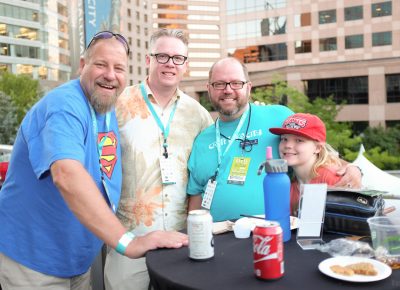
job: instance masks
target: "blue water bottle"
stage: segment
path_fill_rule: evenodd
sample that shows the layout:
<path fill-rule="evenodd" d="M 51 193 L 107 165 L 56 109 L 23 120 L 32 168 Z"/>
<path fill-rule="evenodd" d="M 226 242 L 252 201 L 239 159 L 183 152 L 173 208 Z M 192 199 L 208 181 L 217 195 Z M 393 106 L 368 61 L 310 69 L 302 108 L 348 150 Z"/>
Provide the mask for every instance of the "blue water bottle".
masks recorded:
<path fill-rule="evenodd" d="M 271 147 L 267 147 L 267 159 L 265 163 L 264 162 L 266 175 L 263 181 L 264 200 L 265 218 L 267 220 L 278 221 L 283 231 L 283 242 L 289 241 L 291 237 L 290 224 L 290 180 L 287 174 L 288 168 L 287 161 L 283 159 L 272 159 L 272 151 Z"/>

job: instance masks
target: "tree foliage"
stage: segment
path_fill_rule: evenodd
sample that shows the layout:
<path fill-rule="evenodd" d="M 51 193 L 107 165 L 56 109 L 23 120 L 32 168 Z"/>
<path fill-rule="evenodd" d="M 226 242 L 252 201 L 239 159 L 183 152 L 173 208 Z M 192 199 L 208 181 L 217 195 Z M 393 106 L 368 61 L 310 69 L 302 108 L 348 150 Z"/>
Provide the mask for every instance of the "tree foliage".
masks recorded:
<path fill-rule="evenodd" d="M 17 108 L 12 101 L 11 97 L 7 95 L 3 92 L 0 92 L 0 144 L 13 144 L 17 130 L 18 126 L 17 115 Z"/>
<path fill-rule="evenodd" d="M 27 111 L 31 108 L 31 106 L 37 102 L 41 95 L 39 81 L 35 80 L 28 76 L 24 75 L 15 75 L 9 72 L 5 72 L 0 75 L 0 91 L 6 95 L 10 96 L 12 102 L 16 109 L 16 113 L 17 123 L 20 124 Z"/>
<path fill-rule="evenodd" d="M 358 147 L 362 140 L 358 137 L 353 138 L 352 135 L 351 124 L 346 122 L 336 122 L 335 119 L 343 104 L 338 106 L 331 98 L 324 99 L 318 98 L 312 101 L 303 93 L 294 88 L 287 85 L 287 82 L 281 80 L 276 76 L 272 82 L 272 86 L 265 88 L 256 88 L 252 96 L 253 100 L 267 104 L 282 104 L 286 105 L 295 112 L 299 113 L 299 112 L 315 114 L 324 122 L 327 130 L 327 142 L 339 152 L 343 156 L 345 153 L 345 148 L 353 150 L 358 150 Z"/>

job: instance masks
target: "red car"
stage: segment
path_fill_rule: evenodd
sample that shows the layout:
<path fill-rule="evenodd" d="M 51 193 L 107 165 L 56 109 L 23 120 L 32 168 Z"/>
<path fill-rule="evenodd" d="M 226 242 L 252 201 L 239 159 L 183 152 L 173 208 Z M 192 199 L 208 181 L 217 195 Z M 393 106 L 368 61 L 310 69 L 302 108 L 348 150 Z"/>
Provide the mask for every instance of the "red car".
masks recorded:
<path fill-rule="evenodd" d="M 14 148 L 10 145 L 1 145 L 0 143 L 0 189 L 6 177 L 6 175 L 8 168 L 9 161 L 11 154 L 12 148 Z"/>

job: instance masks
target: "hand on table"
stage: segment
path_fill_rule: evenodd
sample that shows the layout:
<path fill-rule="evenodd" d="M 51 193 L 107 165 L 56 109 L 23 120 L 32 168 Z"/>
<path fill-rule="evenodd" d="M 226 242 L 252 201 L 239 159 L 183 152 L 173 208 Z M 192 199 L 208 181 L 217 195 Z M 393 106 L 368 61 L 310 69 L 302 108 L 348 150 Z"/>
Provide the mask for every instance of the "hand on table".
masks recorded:
<path fill-rule="evenodd" d="M 357 166 L 350 164 L 349 164 L 337 170 L 337 175 L 341 175 L 343 177 L 333 186 L 337 187 L 350 188 L 361 188 L 362 186 L 361 182 L 362 178 L 362 175 L 360 170 Z"/>
<path fill-rule="evenodd" d="M 159 248 L 178 248 L 188 245 L 188 236 L 182 233 L 174 231 L 153 231 L 143 236 L 137 237 L 129 244 L 126 250 L 125 255 L 131 258 L 136 258 L 141 257 L 145 255 L 147 251 L 152 250 Z"/>

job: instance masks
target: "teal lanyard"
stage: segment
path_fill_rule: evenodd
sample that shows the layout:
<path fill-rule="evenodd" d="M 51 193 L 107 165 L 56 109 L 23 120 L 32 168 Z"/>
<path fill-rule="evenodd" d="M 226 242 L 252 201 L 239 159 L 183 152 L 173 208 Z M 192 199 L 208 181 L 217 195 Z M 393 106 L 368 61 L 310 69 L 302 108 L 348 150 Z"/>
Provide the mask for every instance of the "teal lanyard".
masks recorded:
<path fill-rule="evenodd" d="M 101 161 L 100 159 L 102 154 L 102 150 L 108 134 L 109 132 L 110 125 L 110 121 L 111 115 L 109 111 L 106 115 L 105 124 L 106 122 L 106 136 L 101 139 L 97 146 L 98 153 L 99 159 L 100 169 L 101 173 L 103 173 L 102 168 Z M 92 124 L 96 142 L 97 144 L 98 132 L 99 134 L 98 129 L 97 120 L 95 112 L 90 103 L 89 105 L 90 109 L 92 118 Z"/>
<path fill-rule="evenodd" d="M 101 173 L 101 179 L 103 186 L 111 207 L 114 213 L 116 211 L 116 207 L 111 197 L 105 182 L 104 173 L 102 169 L 102 165 L 101 161 L 102 151 L 103 147 L 108 135 L 110 128 L 110 124 L 111 114 L 109 111 L 106 115 L 105 119 L 106 131 L 106 135 L 97 143 L 98 134 L 99 134 L 97 122 L 96 114 L 93 108 L 89 102 L 89 105 L 91 113 L 93 130 L 95 139 L 97 144 L 97 148 L 99 161 L 100 175 Z"/>
<path fill-rule="evenodd" d="M 165 128 L 162 122 L 151 103 L 147 95 L 147 92 L 144 84 L 143 81 L 140 85 L 142 95 L 149 109 L 157 123 L 158 127 L 161 129 L 164 139 L 163 146 L 164 150 L 163 154 L 165 158 L 168 158 L 168 153 L 167 149 L 168 145 L 167 141 L 169 134 L 170 129 L 170 125 L 171 123 L 177 107 L 177 101 L 175 102 L 169 117 L 166 127 Z"/>
<path fill-rule="evenodd" d="M 233 134 L 229 140 L 224 152 L 221 152 L 221 137 L 220 130 L 219 119 L 216 120 L 216 143 L 218 158 L 218 163 L 217 168 L 215 174 L 213 178 L 215 180 L 218 174 L 220 165 L 222 161 L 223 158 L 228 151 L 235 140 L 237 139 L 241 129 L 247 117 L 249 111 L 249 107 L 247 107 L 246 111 L 243 113 L 237 126 Z"/>

